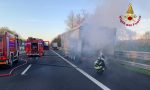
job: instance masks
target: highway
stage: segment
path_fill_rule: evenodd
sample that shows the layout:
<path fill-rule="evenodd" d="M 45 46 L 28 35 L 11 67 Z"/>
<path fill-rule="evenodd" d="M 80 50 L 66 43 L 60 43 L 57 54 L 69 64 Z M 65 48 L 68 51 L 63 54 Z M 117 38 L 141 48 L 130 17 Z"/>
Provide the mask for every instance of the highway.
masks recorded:
<path fill-rule="evenodd" d="M 19 63 L 14 64 L 14 66 L 10 68 L 9 68 L 5 66 L 0 66 L 0 74 L 4 74 L 8 73 L 15 67 L 24 64 L 26 60 L 27 62 L 28 63 L 18 68 L 12 72 L 13 76 L 0 77 L 0 90 L 103 90 L 103 89 L 107 90 L 111 89 L 112 90 L 150 90 L 150 76 L 135 72 L 125 68 L 115 62 L 111 61 L 107 63 L 107 68 L 105 72 L 101 75 L 97 74 L 94 70 L 91 63 L 84 61 L 81 63 L 75 61 L 68 58 L 65 59 L 64 54 L 60 51 L 54 51 L 50 50 L 46 52 L 45 56 L 41 57 L 27 57 L 23 53 L 20 57 Z"/>

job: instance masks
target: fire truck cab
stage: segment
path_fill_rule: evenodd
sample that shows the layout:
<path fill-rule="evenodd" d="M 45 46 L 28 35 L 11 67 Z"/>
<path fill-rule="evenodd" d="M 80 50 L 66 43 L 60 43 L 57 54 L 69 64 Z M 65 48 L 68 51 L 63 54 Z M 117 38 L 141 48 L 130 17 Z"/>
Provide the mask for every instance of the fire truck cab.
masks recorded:
<path fill-rule="evenodd" d="M 0 32 L 0 65 L 3 65 L 1 64 L 6 65 L 12 66 L 13 64 L 13 62 L 18 62 L 19 58 L 19 48 L 18 35 L 9 33 L 10 32 L 7 32 L 3 31 L 5 32 Z"/>
<path fill-rule="evenodd" d="M 27 56 L 43 56 L 44 54 L 44 41 L 41 39 L 29 37 L 25 43 L 25 51 Z"/>

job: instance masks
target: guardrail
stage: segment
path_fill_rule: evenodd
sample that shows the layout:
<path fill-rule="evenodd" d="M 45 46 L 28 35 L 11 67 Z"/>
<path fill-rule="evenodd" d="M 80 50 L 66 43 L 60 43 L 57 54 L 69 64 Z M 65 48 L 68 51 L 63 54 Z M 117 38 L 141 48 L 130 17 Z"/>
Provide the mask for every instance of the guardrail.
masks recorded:
<path fill-rule="evenodd" d="M 122 57 L 131 58 L 136 59 L 149 60 L 150 60 L 150 52 L 144 52 L 130 51 L 115 51 L 115 56 Z"/>
<path fill-rule="evenodd" d="M 118 61 L 120 61 L 122 63 L 130 65 L 141 68 L 148 70 L 150 70 L 150 52 L 144 52 L 130 51 L 115 51 L 115 56 L 117 60 L 118 57 Z"/>

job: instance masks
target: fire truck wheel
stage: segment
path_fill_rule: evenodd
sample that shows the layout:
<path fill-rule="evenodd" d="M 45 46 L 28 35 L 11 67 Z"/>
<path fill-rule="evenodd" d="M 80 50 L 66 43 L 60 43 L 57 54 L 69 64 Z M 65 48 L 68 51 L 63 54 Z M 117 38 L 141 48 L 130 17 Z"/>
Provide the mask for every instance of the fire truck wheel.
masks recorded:
<path fill-rule="evenodd" d="M 17 57 L 17 60 L 16 58 L 15 63 L 18 63 L 19 57 Z"/>
<path fill-rule="evenodd" d="M 20 58 L 19 57 L 19 53 L 15 62 L 15 63 L 19 63 L 18 62 Z"/>
<path fill-rule="evenodd" d="M 13 63 L 13 62 L 14 57 L 12 53 L 11 56 L 11 57 L 8 62 L 8 66 L 11 67 L 12 67 Z"/>
<path fill-rule="evenodd" d="M 43 56 L 43 53 L 40 53 L 39 55 L 40 57 Z"/>

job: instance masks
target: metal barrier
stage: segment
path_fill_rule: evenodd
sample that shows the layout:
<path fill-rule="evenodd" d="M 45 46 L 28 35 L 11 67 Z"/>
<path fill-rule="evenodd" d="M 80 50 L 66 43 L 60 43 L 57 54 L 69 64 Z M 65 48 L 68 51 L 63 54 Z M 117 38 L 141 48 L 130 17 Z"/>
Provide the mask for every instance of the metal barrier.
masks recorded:
<path fill-rule="evenodd" d="M 120 61 L 122 63 L 134 66 L 140 68 L 147 69 L 145 70 L 150 70 L 150 52 L 144 52 L 130 51 L 115 51 L 115 56 L 117 60 L 118 57 L 118 61 Z M 129 58 L 131 59 L 128 59 Z"/>
<path fill-rule="evenodd" d="M 123 57 L 136 59 L 149 60 L 150 62 L 150 52 L 144 52 L 130 51 L 115 51 L 115 56 L 119 57 Z"/>

